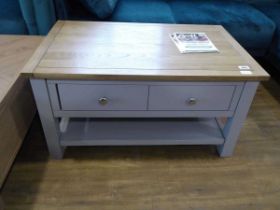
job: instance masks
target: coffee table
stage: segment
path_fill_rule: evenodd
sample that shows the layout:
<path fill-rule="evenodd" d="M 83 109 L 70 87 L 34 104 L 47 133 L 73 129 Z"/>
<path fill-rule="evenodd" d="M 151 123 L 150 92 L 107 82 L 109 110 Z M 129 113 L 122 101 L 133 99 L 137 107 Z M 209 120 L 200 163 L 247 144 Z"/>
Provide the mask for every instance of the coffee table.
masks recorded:
<path fill-rule="evenodd" d="M 220 157 L 232 156 L 241 129 L 260 80 L 266 80 L 270 77 L 255 60 L 238 44 L 222 26 L 214 25 L 191 25 L 127 23 L 58 21 L 25 67 L 24 74 L 29 76 L 51 156 L 58 159 L 63 157 L 64 149 L 68 146 L 136 145 L 216 145 Z M 170 33 L 179 31 L 184 32 L 205 32 L 221 52 L 218 53 L 203 53 L 181 54 L 169 37 Z"/>

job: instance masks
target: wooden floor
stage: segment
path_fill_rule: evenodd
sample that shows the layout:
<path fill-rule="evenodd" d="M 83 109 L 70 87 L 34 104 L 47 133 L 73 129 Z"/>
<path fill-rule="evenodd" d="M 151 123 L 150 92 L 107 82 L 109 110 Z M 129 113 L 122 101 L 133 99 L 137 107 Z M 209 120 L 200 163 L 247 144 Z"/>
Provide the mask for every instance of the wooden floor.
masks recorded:
<path fill-rule="evenodd" d="M 30 132 L 2 191 L 2 196 L 7 209 L 16 210 L 53 210 L 57 209 L 64 210 L 111 210 L 213 210 L 223 209 L 230 210 L 257 210 L 280 209 L 280 86 L 271 81 L 263 84 L 259 89 L 241 135 L 234 157 L 225 159 L 218 158 L 214 147 L 209 146 L 157 147 L 110 147 L 72 148 L 67 150 L 65 159 L 57 161 L 49 159 L 38 117 L 34 122 Z"/>

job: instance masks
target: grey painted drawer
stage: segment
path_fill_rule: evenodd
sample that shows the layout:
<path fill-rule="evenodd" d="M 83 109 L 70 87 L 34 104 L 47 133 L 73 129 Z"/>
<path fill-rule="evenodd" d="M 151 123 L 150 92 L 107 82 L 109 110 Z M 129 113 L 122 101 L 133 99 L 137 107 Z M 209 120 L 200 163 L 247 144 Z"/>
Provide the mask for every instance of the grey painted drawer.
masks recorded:
<path fill-rule="evenodd" d="M 88 110 L 146 110 L 147 108 L 148 86 L 140 85 L 107 85 L 73 84 L 58 84 L 58 91 L 62 110 L 77 110 L 81 111 Z"/>
<path fill-rule="evenodd" d="M 236 86 L 232 85 L 227 85 L 223 86 L 219 85 L 192 85 L 178 86 L 174 85 L 169 86 L 168 85 L 164 86 L 151 86 L 149 96 L 149 110 L 212 110 L 230 110 L 231 102 L 233 98 Z"/>

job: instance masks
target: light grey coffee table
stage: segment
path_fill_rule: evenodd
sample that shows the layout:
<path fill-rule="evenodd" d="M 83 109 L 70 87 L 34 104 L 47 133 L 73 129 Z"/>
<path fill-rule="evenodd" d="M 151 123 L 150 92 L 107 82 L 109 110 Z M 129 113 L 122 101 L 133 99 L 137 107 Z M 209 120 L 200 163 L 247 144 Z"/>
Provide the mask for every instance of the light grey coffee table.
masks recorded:
<path fill-rule="evenodd" d="M 154 24 L 131 23 L 83 22 L 59 21 L 50 32 L 24 69 L 24 73 L 30 77 L 33 90 L 50 153 L 53 158 L 62 158 L 65 147 L 70 146 L 127 145 L 184 145 L 197 144 L 216 145 L 221 157 L 232 156 L 241 129 L 260 80 L 267 80 L 269 76 L 254 60 L 221 26 Z M 168 35 L 176 31 L 185 32 L 205 32 L 221 52 L 218 53 L 204 53 L 180 54 Z"/>

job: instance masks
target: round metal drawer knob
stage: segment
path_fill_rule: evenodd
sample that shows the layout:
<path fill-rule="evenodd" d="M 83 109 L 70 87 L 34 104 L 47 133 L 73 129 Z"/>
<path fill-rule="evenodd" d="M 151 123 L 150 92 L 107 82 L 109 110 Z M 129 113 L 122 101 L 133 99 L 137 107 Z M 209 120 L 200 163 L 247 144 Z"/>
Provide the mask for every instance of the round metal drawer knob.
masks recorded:
<path fill-rule="evenodd" d="M 100 98 L 99 97 L 98 101 L 100 105 L 106 105 L 108 102 L 108 98 L 104 97 Z"/>
<path fill-rule="evenodd" d="M 187 103 L 190 105 L 195 105 L 197 103 L 197 99 L 192 97 L 188 99 Z"/>

